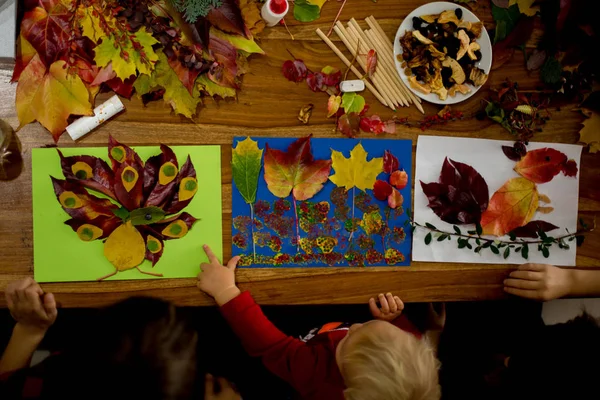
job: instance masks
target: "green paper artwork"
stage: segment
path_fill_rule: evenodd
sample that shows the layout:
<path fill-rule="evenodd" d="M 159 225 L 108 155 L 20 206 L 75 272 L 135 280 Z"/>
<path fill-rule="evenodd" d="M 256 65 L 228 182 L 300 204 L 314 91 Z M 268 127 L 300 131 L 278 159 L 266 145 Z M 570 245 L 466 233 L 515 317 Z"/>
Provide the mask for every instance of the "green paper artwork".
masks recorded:
<path fill-rule="evenodd" d="M 33 149 L 32 154 L 32 166 L 34 245 L 34 278 L 40 282 L 92 281 L 108 276 L 107 280 L 157 279 L 159 274 L 164 278 L 188 278 L 197 276 L 200 263 L 208 261 L 200 246 L 207 243 L 217 256 L 222 258 L 222 219 L 220 146 L 137 147 L 132 150 L 114 141 L 108 158 L 107 147 L 61 149 L 62 156 L 73 163 L 64 174 L 58 149 Z M 146 162 L 146 170 L 154 169 L 155 182 L 154 190 L 143 178 L 145 171 L 137 167 Z M 114 186 L 107 184 L 106 175 L 111 173 L 110 164 L 115 171 Z M 90 166 L 86 161 L 96 160 L 94 156 L 102 159 Z M 198 172 L 195 176 L 190 173 L 190 166 Z M 74 179 L 77 184 L 70 184 L 65 178 Z M 83 156 L 76 159 L 68 159 L 73 156 Z"/>

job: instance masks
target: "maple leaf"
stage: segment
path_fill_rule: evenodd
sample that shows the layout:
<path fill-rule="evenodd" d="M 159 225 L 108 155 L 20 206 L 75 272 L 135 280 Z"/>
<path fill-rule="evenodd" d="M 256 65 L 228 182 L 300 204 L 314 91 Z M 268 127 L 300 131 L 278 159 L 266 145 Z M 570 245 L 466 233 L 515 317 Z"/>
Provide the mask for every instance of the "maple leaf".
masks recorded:
<path fill-rule="evenodd" d="M 25 13 L 21 26 L 21 33 L 26 40 L 30 43 L 40 56 L 41 60 L 47 68 L 55 61 L 65 55 L 69 48 L 70 31 L 71 30 L 69 21 L 72 15 L 66 5 L 59 2 L 41 2 L 40 5 Z"/>
<path fill-rule="evenodd" d="M 523 158 L 517 163 L 514 169 L 518 174 L 536 183 L 545 183 L 550 181 L 562 171 L 565 171 L 565 167 L 568 160 L 566 154 L 551 148 L 543 148 L 527 152 Z M 572 162 L 569 166 L 569 170 L 573 171 Z"/>
<path fill-rule="evenodd" d="M 99 41 L 103 38 L 107 36 L 102 27 L 101 22 L 93 6 L 89 6 L 87 7 L 79 7 L 77 11 L 78 15 L 78 19 L 82 30 L 82 34 L 90 39 L 95 43 Z"/>
<path fill-rule="evenodd" d="M 136 74 L 136 70 L 143 74 L 150 75 L 154 68 L 154 63 L 159 59 L 151 46 L 159 42 L 142 26 L 134 35 L 136 42 L 141 46 L 141 50 L 136 50 L 131 40 L 127 37 L 117 43 L 113 36 L 102 38 L 102 42 L 94 48 L 95 54 L 94 60 L 99 67 L 105 67 L 111 62 L 116 76 L 124 80 Z"/>
<path fill-rule="evenodd" d="M 311 198 L 322 189 L 329 175 L 333 160 L 315 160 L 312 154 L 310 142 L 311 135 L 298 139 L 290 144 L 287 150 L 283 151 L 269 148 L 268 142 L 265 149 L 264 166 L 264 175 L 269 191 L 277 197 L 284 198 L 291 194 L 295 200 L 306 200 Z"/>
<path fill-rule="evenodd" d="M 302 60 L 297 59 L 295 60 L 288 60 L 283 63 L 282 68 L 282 72 L 285 78 L 293 82 L 297 83 L 302 81 L 306 78 L 308 71 L 307 67 Z"/>
<path fill-rule="evenodd" d="M 328 110 L 327 118 L 329 118 L 338 113 L 338 111 L 340 108 L 341 103 L 342 99 L 341 96 L 331 95 L 328 101 L 327 111 Z"/>
<path fill-rule="evenodd" d="M 388 150 L 385 150 L 383 158 L 383 171 L 386 173 L 391 174 L 399 169 L 399 162 L 397 158 Z"/>
<path fill-rule="evenodd" d="M 499 189 L 494 194 L 490 200 L 487 210 L 482 214 L 480 224 L 483 230 L 483 234 L 502 236 L 520 227 L 524 226 L 531 221 L 533 216 L 538 209 L 539 201 L 539 196 L 536 184 L 528 179 L 519 177 L 510 179 Z"/>
<path fill-rule="evenodd" d="M 367 72 L 370 79 L 372 79 L 374 73 L 375 73 L 377 65 L 378 59 L 377 53 L 375 49 L 370 49 L 368 53 L 366 58 L 367 60 L 366 67 L 367 65 Z"/>
<path fill-rule="evenodd" d="M 383 170 L 383 158 L 373 158 L 367 162 L 367 153 L 360 142 L 351 150 L 349 158 L 345 158 L 341 152 L 332 149 L 332 166 L 336 173 L 329 178 L 337 187 L 344 187 L 347 191 L 355 187 L 360 190 L 372 189 L 378 176 Z"/>
<path fill-rule="evenodd" d="M 489 192 L 487 184 L 483 178 L 474 168 L 469 165 L 451 160 L 446 158 L 443 164 L 439 182 L 425 183 L 421 181 L 421 187 L 429 202 L 429 206 L 436 215 L 446 222 L 453 224 L 470 224 L 479 222 L 482 214 L 488 207 Z"/>
<path fill-rule="evenodd" d="M 67 120 L 70 115 L 93 115 L 92 106 L 89 100 L 89 92 L 79 76 L 68 74 L 65 61 L 56 61 L 47 70 L 37 53 L 21 74 L 16 93 L 16 107 L 21 127 L 35 120 L 39 121 L 44 127 L 50 131 L 56 142 L 68 124 Z M 48 99 L 60 99 L 60 101 L 48 101 Z"/>
<path fill-rule="evenodd" d="M 24 68 L 28 65 L 31 60 L 37 53 L 37 52 L 29 42 L 24 38 L 22 32 L 17 39 L 17 54 L 15 60 L 15 64 L 12 77 L 10 82 L 17 82 Z"/>
<path fill-rule="evenodd" d="M 583 126 L 579 133 L 580 134 L 579 141 L 589 146 L 590 153 L 597 153 L 600 149 L 600 115 L 597 111 L 585 110 L 584 114 L 585 114 L 589 117 L 582 122 Z"/>
<path fill-rule="evenodd" d="M 258 148 L 257 142 L 248 137 L 244 140 L 238 142 L 236 147 L 232 149 L 232 173 L 234 182 L 238 190 L 244 199 L 248 204 L 253 204 L 256 200 L 256 195 L 259 177 L 262 161 L 263 150 Z"/>

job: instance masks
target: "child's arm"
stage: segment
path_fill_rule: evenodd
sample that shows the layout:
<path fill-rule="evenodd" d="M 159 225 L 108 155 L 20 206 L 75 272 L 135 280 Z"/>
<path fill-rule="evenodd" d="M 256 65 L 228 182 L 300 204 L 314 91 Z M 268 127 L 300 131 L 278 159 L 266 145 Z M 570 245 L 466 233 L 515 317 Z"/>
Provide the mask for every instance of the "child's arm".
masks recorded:
<path fill-rule="evenodd" d="M 308 346 L 304 342 L 284 334 L 270 322 L 248 292 L 241 292 L 235 283 L 235 270 L 239 257 L 235 257 L 228 262 L 227 266 L 223 266 L 212 252 L 208 246 L 203 246 L 211 264 L 202 264 L 200 273 L 198 277 L 198 288 L 213 297 L 221 309 L 222 314 L 241 341 L 249 355 L 262 358 L 264 365 L 272 372 L 288 382 L 301 393 L 309 392 L 315 388 L 319 379 L 324 379 L 330 370 L 331 363 L 335 363 L 335 355 L 329 353 L 325 347 L 316 345 Z"/>
<path fill-rule="evenodd" d="M 35 350 L 44 337 L 47 330 L 55 321 L 57 312 L 54 296 L 50 293 L 45 294 L 39 285 L 31 277 L 9 284 L 6 289 L 6 301 L 11 314 L 16 321 L 11 338 L 0 360 L 0 374 L 27 367 Z"/>
<path fill-rule="evenodd" d="M 555 299 L 566 296 L 577 297 L 600 296 L 600 270 L 564 269 L 550 265 L 529 263 L 522 265 L 515 271 L 510 274 L 509 278 L 504 281 L 504 289 L 507 293 L 526 298 L 545 301 Z"/>

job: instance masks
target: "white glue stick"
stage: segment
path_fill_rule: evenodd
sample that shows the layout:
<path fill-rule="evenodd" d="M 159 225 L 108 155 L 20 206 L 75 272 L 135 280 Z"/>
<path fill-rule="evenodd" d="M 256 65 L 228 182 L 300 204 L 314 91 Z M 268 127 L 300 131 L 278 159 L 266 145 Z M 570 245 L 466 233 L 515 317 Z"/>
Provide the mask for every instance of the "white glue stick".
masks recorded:
<path fill-rule="evenodd" d="M 261 10 L 261 17 L 266 21 L 267 26 L 272 27 L 278 24 L 281 20 L 287 13 L 289 10 L 289 5 L 287 0 L 267 0 L 264 4 Z"/>
<path fill-rule="evenodd" d="M 94 109 L 94 116 L 85 116 L 78 119 L 68 126 L 66 130 L 70 136 L 74 141 L 85 135 L 104 122 L 120 112 L 124 110 L 124 106 L 118 96 L 114 95 L 105 102 Z"/>

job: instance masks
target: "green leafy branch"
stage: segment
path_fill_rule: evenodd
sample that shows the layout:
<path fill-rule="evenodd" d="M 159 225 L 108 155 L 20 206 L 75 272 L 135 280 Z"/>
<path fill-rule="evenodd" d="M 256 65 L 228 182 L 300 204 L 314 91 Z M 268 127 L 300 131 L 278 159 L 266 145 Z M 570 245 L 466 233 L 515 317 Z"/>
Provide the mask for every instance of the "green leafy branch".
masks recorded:
<path fill-rule="evenodd" d="M 535 240 L 526 240 L 519 238 L 513 233 L 509 233 L 510 240 L 502 240 L 482 237 L 482 225 L 476 224 L 475 230 L 470 230 L 465 233 L 456 225 L 453 225 L 454 232 L 447 232 L 439 229 L 431 223 L 420 224 L 411 218 L 408 223 L 412 225 L 413 233 L 416 228 L 424 229 L 429 231 L 423 240 L 427 246 L 435 239 L 439 242 L 450 240 L 455 236 L 458 249 L 466 248 L 476 253 L 481 253 L 488 250 L 497 255 L 501 255 L 506 260 L 512 252 L 521 254 L 524 259 L 528 259 L 530 248 L 537 245 L 537 249 L 545 258 L 549 258 L 551 246 L 557 245 L 561 249 L 566 250 L 570 249 L 570 243 L 575 241 L 578 247 L 582 245 L 585 238 L 584 234 L 595 230 L 595 220 L 592 227 L 587 225 L 584 221 L 580 219 L 581 228 L 576 232 L 572 233 L 567 230 L 567 234 L 556 237 L 548 236 L 545 232 L 541 230 L 537 232 L 539 239 Z"/>

